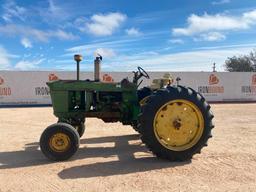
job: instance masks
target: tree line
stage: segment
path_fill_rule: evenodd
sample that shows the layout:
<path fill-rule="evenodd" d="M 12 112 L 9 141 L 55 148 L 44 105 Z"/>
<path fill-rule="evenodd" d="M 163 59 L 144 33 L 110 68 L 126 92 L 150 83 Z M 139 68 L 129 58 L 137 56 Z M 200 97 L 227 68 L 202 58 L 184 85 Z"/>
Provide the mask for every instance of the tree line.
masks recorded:
<path fill-rule="evenodd" d="M 230 57 L 226 60 L 224 66 L 226 71 L 233 72 L 256 72 L 256 49 L 252 51 L 247 55 L 236 56 Z"/>

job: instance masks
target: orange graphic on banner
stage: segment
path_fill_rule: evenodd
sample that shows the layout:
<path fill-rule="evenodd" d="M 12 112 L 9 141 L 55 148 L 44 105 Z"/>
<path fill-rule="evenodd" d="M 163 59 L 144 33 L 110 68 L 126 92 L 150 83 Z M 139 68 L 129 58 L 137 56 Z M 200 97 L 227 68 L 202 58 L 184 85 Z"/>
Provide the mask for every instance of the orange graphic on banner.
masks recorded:
<path fill-rule="evenodd" d="M 4 79 L 0 77 L 0 85 L 4 84 Z"/>
<path fill-rule="evenodd" d="M 103 82 L 113 82 L 114 81 L 112 77 L 113 76 L 107 75 L 109 74 L 104 74 L 103 77 Z"/>
<path fill-rule="evenodd" d="M 217 76 L 213 74 L 212 73 L 209 77 L 209 85 L 212 85 L 220 83 L 219 82 L 219 80 Z"/>
<path fill-rule="evenodd" d="M 6 86 L 2 86 L 1 88 L 0 86 L 0 94 L 1 98 L 3 96 L 11 96 L 12 92 L 10 87 Z M 1 76 L 0 78 L 0 85 L 3 85 L 4 84 L 4 80 Z"/>
<path fill-rule="evenodd" d="M 255 73 L 252 77 L 252 85 L 256 85 L 256 75 Z"/>
<path fill-rule="evenodd" d="M 49 81 L 55 81 L 59 79 L 58 76 L 52 73 L 53 74 L 50 74 L 48 75 Z"/>

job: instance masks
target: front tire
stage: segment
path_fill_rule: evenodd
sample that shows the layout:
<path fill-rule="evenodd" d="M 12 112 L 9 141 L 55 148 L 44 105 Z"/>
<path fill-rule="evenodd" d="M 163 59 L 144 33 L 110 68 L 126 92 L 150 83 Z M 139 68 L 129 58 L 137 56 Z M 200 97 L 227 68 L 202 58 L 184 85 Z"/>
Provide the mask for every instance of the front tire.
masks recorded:
<path fill-rule="evenodd" d="M 142 140 L 151 151 L 158 157 L 174 161 L 183 161 L 191 159 L 194 154 L 199 153 L 203 147 L 207 145 L 207 141 L 211 136 L 211 129 L 214 127 L 212 123 L 213 116 L 210 110 L 210 107 L 203 97 L 192 89 L 180 86 L 176 87 L 169 87 L 157 91 L 151 96 L 146 104 L 142 106 L 142 112 L 140 115 L 140 128 L 142 136 Z"/>
<path fill-rule="evenodd" d="M 85 131 L 85 125 L 82 121 L 79 125 L 72 125 L 76 130 L 78 133 L 81 139 L 81 137 L 82 137 Z"/>
<path fill-rule="evenodd" d="M 65 123 L 71 125 L 78 133 L 80 137 L 82 137 L 85 131 L 85 121 L 76 121 L 78 122 L 74 121 L 76 122 L 70 121 L 63 121 L 59 119 L 58 122 L 59 123 Z"/>
<path fill-rule="evenodd" d="M 78 133 L 77 132 L 71 125 L 64 123 L 58 123 L 51 125 L 45 129 L 41 136 L 40 141 L 40 147 L 42 152 L 45 156 L 51 160 L 57 161 L 61 161 L 69 159 L 70 157 L 74 155 L 79 147 L 80 142 Z"/>

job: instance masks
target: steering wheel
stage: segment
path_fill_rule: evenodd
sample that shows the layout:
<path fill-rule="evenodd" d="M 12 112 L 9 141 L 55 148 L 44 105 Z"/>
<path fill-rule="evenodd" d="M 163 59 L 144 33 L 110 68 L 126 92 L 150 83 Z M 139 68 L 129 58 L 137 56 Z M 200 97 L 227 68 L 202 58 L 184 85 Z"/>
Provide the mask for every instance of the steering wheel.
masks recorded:
<path fill-rule="evenodd" d="M 138 66 L 138 70 L 141 76 L 143 76 L 148 79 L 150 79 L 149 75 L 148 74 L 143 68 L 139 67 Z"/>

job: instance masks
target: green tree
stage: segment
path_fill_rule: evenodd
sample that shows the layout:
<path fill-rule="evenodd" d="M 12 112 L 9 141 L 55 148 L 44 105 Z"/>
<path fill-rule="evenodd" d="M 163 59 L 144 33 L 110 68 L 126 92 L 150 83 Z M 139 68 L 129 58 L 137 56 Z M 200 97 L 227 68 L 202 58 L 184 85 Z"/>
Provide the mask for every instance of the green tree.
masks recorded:
<path fill-rule="evenodd" d="M 233 72 L 249 72 L 256 71 L 256 50 L 253 50 L 253 51 L 248 54 L 250 55 L 235 56 L 232 57 L 227 59 L 225 62 L 225 67 L 226 71 Z"/>

